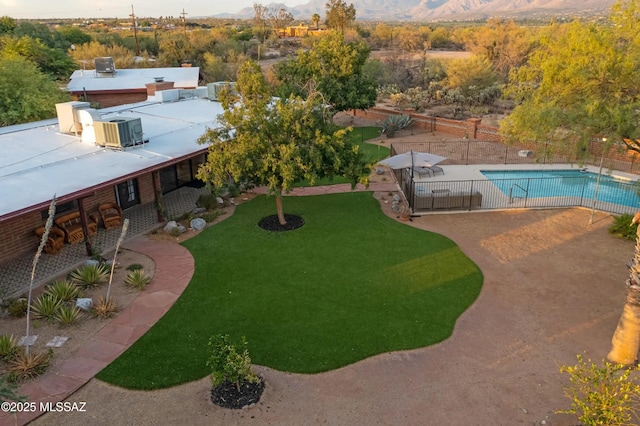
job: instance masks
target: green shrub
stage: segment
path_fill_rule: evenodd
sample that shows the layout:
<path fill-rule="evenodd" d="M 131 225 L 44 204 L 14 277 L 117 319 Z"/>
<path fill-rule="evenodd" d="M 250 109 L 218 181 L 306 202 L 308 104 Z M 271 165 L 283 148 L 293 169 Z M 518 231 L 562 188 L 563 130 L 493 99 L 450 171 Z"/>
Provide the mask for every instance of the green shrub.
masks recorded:
<path fill-rule="evenodd" d="M 71 325 L 75 323 L 81 318 L 82 312 L 78 307 L 74 306 L 62 306 L 53 317 L 61 326 L 66 326 Z"/>
<path fill-rule="evenodd" d="M 69 302 L 82 296 L 82 291 L 75 283 L 64 280 L 57 280 L 48 286 L 45 293 L 50 295 L 64 302 Z"/>
<path fill-rule="evenodd" d="M 609 232 L 613 235 L 617 237 L 634 241 L 637 236 L 637 230 L 638 224 L 632 224 L 633 215 L 628 214 L 624 214 L 619 216 L 614 216 L 614 220 L 613 224 L 609 228 Z"/>
<path fill-rule="evenodd" d="M 129 271 L 134 271 L 139 269 L 143 269 L 143 265 L 142 265 L 138 263 L 135 263 L 130 265 L 125 269 Z"/>
<path fill-rule="evenodd" d="M 34 318 L 53 319 L 63 304 L 63 301 L 54 297 L 53 295 L 44 294 L 34 301 L 32 303 L 31 308 Z"/>
<path fill-rule="evenodd" d="M 17 355 L 19 347 L 17 337 L 16 339 L 13 335 L 3 334 L 0 337 L 0 361 L 8 361 L 12 359 Z"/>
<path fill-rule="evenodd" d="M 107 280 L 110 270 L 105 264 L 91 264 L 82 266 L 70 273 L 69 277 L 71 281 L 78 284 L 84 288 L 95 287 Z"/>
<path fill-rule="evenodd" d="M 204 194 L 200 195 L 196 202 L 197 207 L 205 208 L 208 210 L 214 210 L 218 208 L 218 203 L 215 194 L 209 193 L 211 194 Z"/>
<path fill-rule="evenodd" d="M 210 338 L 208 345 L 210 355 L 206 364 L 211 370 L 211 382 L 214 387 L 220 385 L 226 381 L 230 383 L 234 383 L 239 391 L 241 382 L 249 381 L 248 382 L 256 383 L 261 379 L 252 371 L 251 364 L 251 360 L 249 356 L 246 339 L 242 338 L 240 348 L 230 342 L 228 335 L 215 335 Z"/>
<path fill-rule="evenodd" d="M 15 300 L 11 303 L 7 309 L 9 314 L 14 317 L 21 317 L 26 315 L 28 304 L 27 299 L 24 298 L 20 298 Z"/>
<path fill-rule="evenodd" d="M 557 411 L 561 413 L 575 414 L 583 425 L 617 425 L 636 424 L 631 421 L 636 419 L 637 403 L 640 402 L 640 385 L 636 384 L 638 379 L 637 375 L 632 375 L 632 370 L 623 365 L 604 362 L 604 367 L 599 367 L 590 360 L 584 361 L 581 355 L 577 356 L 578 363 L 573 366 L 562 366 L 559 371 L 570 374 L 571 386 L 564 388 L 565 395 L 572 400 L 571 409 Z"/>
<path fill-rule="evenodd" d="M 203 219 L 208 223 L 212 222 L 218 218 L 222 213 L 220 210 L 215 210 L 215 211 L 207 213 L 202 214 L 201 217 Z"/>
<path fill-rule="evenodd" d="M 125 279 L 125 283 L 129 286 L 135 287 L 140 290 L 144 290 L 151 281 L 151 277 L 148 276 L 143 269 L 137 269 L 130 272 Z"/>

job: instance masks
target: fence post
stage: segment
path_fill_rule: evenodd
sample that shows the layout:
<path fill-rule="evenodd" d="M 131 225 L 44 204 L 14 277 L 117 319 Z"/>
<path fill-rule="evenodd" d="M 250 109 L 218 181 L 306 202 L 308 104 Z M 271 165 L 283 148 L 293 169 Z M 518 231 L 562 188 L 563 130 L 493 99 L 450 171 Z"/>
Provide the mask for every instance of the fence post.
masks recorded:
<path fill-rule="evenodd" d="M 508 151 L 508 145 L 505 145 L 505 155 L 504 159 L 505 157 L 504 163 L 505 165 L 509 163 L 507 163 Z"/>
<path fill-rule="evenodd" d="M 470 139 L 467 139 L 467 145 L 466 160 L 466 164 L 464 165 L 469 165 L 469 161 L 470 143 Z"/>

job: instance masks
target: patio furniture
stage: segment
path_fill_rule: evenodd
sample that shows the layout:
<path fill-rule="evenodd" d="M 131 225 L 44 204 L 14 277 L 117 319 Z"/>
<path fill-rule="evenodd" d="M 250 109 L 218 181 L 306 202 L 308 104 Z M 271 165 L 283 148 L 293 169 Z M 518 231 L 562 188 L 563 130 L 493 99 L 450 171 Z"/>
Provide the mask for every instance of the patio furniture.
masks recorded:
<path fill-rule="evenodd" d="M 65 234 L 62 230 L 54 226 L 52 226 L 49 232 L 48 237 L 43 249 L 44 252 L 50 254 L 56 254 L 62 249 L 64 244 Z M 45 226 L 37 228 L 34 231 L 40 242 L 45 231 Z"/>
<path fill-rule="evenodd" d="M 444 175 L 444 171 L 441 167 L 437 166 L 433 165 L 435 166 L 425 167 L 414 167 L 413 171 L 419 178 L 428 177 L 433 177 L 438 174 L 440 174 Z"/>
<path fill-rule="evenodd" d="M 123 213 L 121 207 L 115 203 L 112 202 L 110 203 L 101 204 L 98 208 L 101 217 L 105 228 L 108 229 L 115 227 L 119 227 L 122 222 Z"/>
<path fill-rule="evenodd" d="M 72 244 L 80 242 L 84 240 L 84 235 L 79 210 L 60 216 L 54 220 L 55 225 L 64 231 L 66 242 Z M 98 220 L 97 214 L 93 213 L 88 215 L 88 221 L 87 226 L 89 231 L 89 235 L 97 234 Z"/>

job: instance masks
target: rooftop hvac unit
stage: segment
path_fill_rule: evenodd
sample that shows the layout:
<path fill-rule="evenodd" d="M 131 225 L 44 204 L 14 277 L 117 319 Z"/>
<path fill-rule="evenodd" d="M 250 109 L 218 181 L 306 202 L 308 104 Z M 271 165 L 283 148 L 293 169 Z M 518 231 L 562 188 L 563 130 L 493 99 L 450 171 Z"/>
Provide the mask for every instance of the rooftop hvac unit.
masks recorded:
<path fill-rule="evenodd" d="M 89 102 L 72 101 L 70 102 L 60 103 L 56 104 L 56 109 L 59 125 L 59 129 L 61 133 L 76 134 L 82 132 L 82 126 L 78 117 L 77 111 L 83 109 L 87 109 L 91 106 Z"/>
<path fill-rule="evenodd" d="M 220 92 L 228 86 L 233 90 L 235 86 L 235 82 L 215 82 L 207 84 L 207 91 L 209 100 L 218 101 Z"/>
<path fill-rule="evenodd" d="M 107 122 L 98 121 L 94 121 L 94 126 L 96 141 L 97 145 L 122 149 L 128 147 L 144 143 L 142 127 L 140 118 L 127 118 L 125 119 L 113 119 Z"/>
<path fill-rule="evenodd" d="M 96 72 L 101 73 L 115 73 L 115 68 L 114 61 L 112 57 L 99 57 L 94 59 L 95 66 Z"/>

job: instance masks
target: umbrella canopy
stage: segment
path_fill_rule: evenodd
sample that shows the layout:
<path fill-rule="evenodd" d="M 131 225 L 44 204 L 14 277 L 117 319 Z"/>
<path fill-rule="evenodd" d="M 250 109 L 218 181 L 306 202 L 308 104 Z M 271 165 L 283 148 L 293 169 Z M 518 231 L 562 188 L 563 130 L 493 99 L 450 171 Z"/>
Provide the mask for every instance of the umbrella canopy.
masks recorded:
<path fill-rule="evenodd" d="M 427 153 L 410 151 L 390 157 L 379 162 L 379 164 L 387 166 L 392 169 L 396 169 L 420 167 L 431 167 L 445 160 L 447 158 L 438 155 Z"/>

